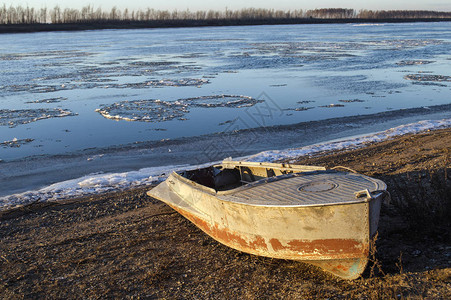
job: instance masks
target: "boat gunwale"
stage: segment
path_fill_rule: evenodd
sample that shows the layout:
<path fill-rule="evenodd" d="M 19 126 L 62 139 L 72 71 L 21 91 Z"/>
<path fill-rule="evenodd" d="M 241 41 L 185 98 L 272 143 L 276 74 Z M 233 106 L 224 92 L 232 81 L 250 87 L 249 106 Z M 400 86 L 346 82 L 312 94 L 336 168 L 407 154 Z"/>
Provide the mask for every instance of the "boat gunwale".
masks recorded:
<path fill-rule="evenodd" d="M 357 198 L 353 201 L 315 204 L 281 204 L 277 205 L 271 204 L 262 204 L 248 203 L 240 201 L 233 201 L 219 196 L 224 196 L 252 188 L 258 186 L 269 183 L 267 178 L 263 179 L 226 191 L 216 191 L 215 189 L 207 187 L 182 176 L 174 171 L 170 176 L 172 176 L 183 183 L 188 185 L 192 188 L 200 190 L 209 194 L 220 201 L 242 205 L 257 207 L 288 208 L 318 207 L 341 205 L 348 205 L 364 203 L 368 203 L 377 199 L 385 194 L 387 186 L 383 181 L 366 176 L 367 175 L 359 174 L 359 175 L 376 181 L 382 185 L 381 189 L 374 191 L 370 191 L 370 193 L 378 193 L 371 197 Z M 278 179 L 273 181 L 281 180 L 294 177 L 300 173 L 294 173 L 290 174 L 277 175 Z M 344 173 L 343 172 L 332 170 L 324 170 L 328 171 L 340 173 Z M 185 198 L 174 191 L 180 198 L 184 199 Z M 321 171 L 322 170 L 306 172 L 304 173 L 309 173 Z M 167 187 L 172 190 L 170 186 Z M 170 177 L 168 179 L 164 183 L 170 179 Z"/>
<path fill-rule="evenodd" d="M 297 165 L 282 163 L 259 162 L 245 161 L 241 161 L 225 160 L 220 163 L 212 166 L 216 167 L 220 166 L 222 167 L 227 166 L 230 170 L 231 166 L 236 167 L 261 167 L 277 169 L 283 171 L 297 171 L 301 172 L 314 171 L 326 170 L 326 168 L 321 166 Z"/>

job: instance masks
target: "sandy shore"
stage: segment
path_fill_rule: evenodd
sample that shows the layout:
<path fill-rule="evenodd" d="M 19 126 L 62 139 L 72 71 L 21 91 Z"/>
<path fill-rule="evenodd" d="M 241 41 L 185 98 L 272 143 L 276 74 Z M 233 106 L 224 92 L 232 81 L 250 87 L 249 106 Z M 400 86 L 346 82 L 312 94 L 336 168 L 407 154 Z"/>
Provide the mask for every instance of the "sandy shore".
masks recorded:
<path fill-rule="evenodd" d="M 324 156 L 298 158 L 298 163 L 329 166 L 342 165 L 385 181 L 392 195 L 392 203 L 382 208 L 377 251 L 362 277 L 353 281 L 340 280 L 311 266 L 298 262 L 257 257 L 236 251 L 216 242 L 167 206 L 145 195 L 148 188 L 62 201 L 57 203 L 42 203 L 0 213 L 0 299 L 37 298 L 166 298 L 170 299 L 195 298 L 225 299 L 236 298 L 308 298 L 357 298 L 361 299 L 406 298 L 449 299 L 451 295 L 451 241 L 450 237 L 451 189 L 451 128 L 421 134 L 404 136 L 356 150 L 328 153 Z"/>

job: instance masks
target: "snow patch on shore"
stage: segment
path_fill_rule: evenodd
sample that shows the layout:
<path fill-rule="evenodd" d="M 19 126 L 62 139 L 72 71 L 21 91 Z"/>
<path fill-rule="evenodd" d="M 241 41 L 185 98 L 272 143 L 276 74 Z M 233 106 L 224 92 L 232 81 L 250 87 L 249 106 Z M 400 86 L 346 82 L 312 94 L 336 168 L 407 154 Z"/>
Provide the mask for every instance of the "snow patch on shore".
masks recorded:
<path fill-rule="evenodd" d="M 124 172 L 122 173 L 92 174 L 79 178 L 53 184 L 38 190 L 0 197 L 0 210 L 3 210 L 36 202 L 58 200 L 102 193 L 112 191 L 120 191 L 131 187 L 146 186 L 162 181 L 173 171 L 196 168 L 210 165 L 215 163 L 207 163 L 199 166 L 187 165 L 167 166 L 144 168 L 137 171 Z M 429 120 L 403 125 L 380 132 L 367 135 L 333 141 L 297 148 L 282 150 L 273 150 L 261 152 L 257 154 L 241 158 L 242 160 L 261 162 L 270 162 L 285 159 L 292 159 L 300 156 L 317 154 L 328 151 L 358 148 L 363 147 L 367 144 L 386 140 L 409 133 L 416 133 L 443 128 L 451 127 L 451 119 L 443 119 L 441 120 Z"/>
<path fill-rule="evenodd" d="M 272 162 L 281 160 L 292 159 L 301 156 L 317 154 L 322 152 L 338 150 L 361 148 L 370 143 L 378 142 L 406 134 L 413 133 L 411 134 L 442 128 L 451 127 L 451 119 L 444 119 L 442 120 L 427 120 L 395 127 L 381 132 L 352 138 L 348 138 L 316 144 L 299 148 L 280 150 L 274 150 L 264 151 L 257 154 L 246 157 L 245 160 L 259 162 Z"/>
<path fill-rule="evenodd" d="M 79 178 L 56 183 L 38 190 L 0 197 L 0 210 L 7 209 L 28 204 L 35 202 L 48 201 L 53 201 L 84 196 L 92 194 L 97 194 L 112 191 L 118 191 L 133 187 L 144 186 L 164 180 L 172 171 L 176 171 L 182 169 L 186 169 L 189 165 L 181 165 L 179 166 L 171 166 L 144 168 L 137 171 L 133 171 L 120 173 L 108 173 L 90 174 Z"/>

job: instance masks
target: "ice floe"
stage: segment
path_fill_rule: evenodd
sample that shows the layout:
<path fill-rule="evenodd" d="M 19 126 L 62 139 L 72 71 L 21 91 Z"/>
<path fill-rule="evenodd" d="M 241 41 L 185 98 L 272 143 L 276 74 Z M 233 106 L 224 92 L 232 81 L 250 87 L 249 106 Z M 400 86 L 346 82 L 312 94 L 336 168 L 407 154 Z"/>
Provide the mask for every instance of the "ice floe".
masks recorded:
<path fill-rule="evenodd" d="M 386 24 L 376 23 L 363 23 L 361 24 L 354 24 L 351 26 L 355 27 L 359 27 L 374 26 L 383 26 Z"/>
<path fill-rule="evenodd" d="M 451 82 L 451 76 L 439 75 L 434 75 L 416 74 L 410 74 L 403 77 L 408 80 L 421 81 L 441 82 Z"/>
<path fill-rule="evenodd" d="M 231 107 L 236 108 L 249 107 L 259 103 L 263 102 L 263 100 L 259 100 L 249 96 L 237 95 L 227 95 L 221 94 L 223 95 L 218 95 L 204 96 L 189 98 L 179 99 L 179 102 L 185 103 L 191 106 L 198 107 Z"/>
<path fill-rule="evenodd" d="M 404 60 L 397 63 L 395 63 L 399 66 L 419 65 L 422 65 L 434 63 L 434 61 L 424 60 Z"/>
<path fill-rule="evenodd" d="M 119 102 L 109 105 L 105 105 L 98 109 L 96 109 L 96 112 L 100 113 L 103 117 L 114 120 L 136 121 L 147 122 L 161 122 L 183 117 L 188 111 L 187 105 L 177 102 L 164 101 L 156 99 L 157 100 L 146 100 L 124 101 Z"/>
<path fill-rule="evenodd" d="M 76 114 L 68 110 L 62 109 L 61 108 L 47 109 L 39 108 L 41 109 L 24 109 L 14 110 L 4 109 L 0 109 L 0 126 L 9 126 L 10 128 L 15 127 L 22 124 L 26 124 L 40 120 L 54 118 L 58 118 L 70 116 L 75 116 Z"/>
<path fill-rule="evenodd" d="M 8 54 L 0 55 L 0 60 L 6 60 L 4 61 L 14 60 L 18 60 L 34 58 L 48 58 L 50 57 L 60 59 L 76 58 L 81 57 L 85 57 L 94 55 L 93 53 L 85 52 L 77 50 L 57 50 L 53 51 L 45 51 L 29 53 L 12 53 Z"/>
<path fill-rule="evenodd" d="M 70 83 L 56 84 L 33 84 L 11 85 L 0 87 L 0 90 L 11 93 L 21 92 L 40 93 L 47 93 L 68 90 L 81 89 L 106 88 L 127 89 L 131 88 L 136 89 L 142 89 L 152 87 L 178 87 L 195 86 L 199 87 L 211 82 L 207 79 L 186 78 L 178 79 L 171 79 L 151 80 L 134 83 L 129 83 L 121 84 L 113 82 L 113 80 L 102 78 L 85 78 L 78 81 L 79 82 L 74 81 Z"/>
<path fill-rule="evenodd" d="M 330 104 L 326 105 L 323 105 L 318 107 L 328 108 L 343 107 L 345 107 L 345 105 L 341 104 Z"/>
<path fill-rule="evenodd" d="M 406 86 L 408 85 L 404 83 L 375 80 L 369 80 L 369 77 L 364 75 L 353 75 L 349 76 L 323 76 L 315 78 L 314 82 L 316 85 L 328 88 L 332 88 L 343 91 L 348 91 L 354 93 L 360 93 L 364 92 L 369 94 L 377 91 L 386 92 L 390 90 L 395 90 Z"/>
<path fill-rule="evenodd" d="M 143 83 L 146 86 L 198 86 L 206 84 L 210 82 L 210 81 L 206 79 L 201 79 L 186 78 L 182 79 L 171 79 L 153 80 L 142 83 L 136 84 L 128 84 L 117 86 L 118 87 L 123 87 L 127 88 L 134 87 L 142 87 Z"/>
<path fill-rule="evenodd" d="M 226 107 L 237 108 L 249 107 L 263 101 L 249 96 L 237 95 L 213 95 L 196 97 L 179 99 L 177 101 L 149 100 L 138 100 L 117 102 L 110 105 L 103 105 L 99 108 L 95 110 L 106 118 L 116 120 L 136 121 L 147 122 L 159 122 L 173 120 L 173 119 L 186 120 L 185 114 L 189 113 L 189 108 L 193 107 L 208 108 Z"/>
<path fill-rule="evenodd" d="M 341 99 L 343 100 L 338 100 L 339 102 L 348 103 L 357 103 L 355 102 L 361 103 L 366 101 L 359 99 Z"/>
<path fill-rule="evenodd" d="M 305 111 L 315 108 L 313 107 L 297 107 L 293 108 L 287 108 L 283 110 L 292 111 Z"/>
<path fill-rule="evenodd" d="M 28 104 L 34 103 L 38 104 L 39 103 L 58 103 L 66 100 L 69 98 L 63 97 L 54 97 L 56 98 L 52 98 L 37 100 L 24 102 Z"/>
<path fill-rule="evenodd" d="M 35 140 L 30 138 L 23 139 L 19 139 L 15 138 L 9 141 L 0 142 L 0 146 L 4 148 L 17 148 L 21 146 L 29 143 Z"/>

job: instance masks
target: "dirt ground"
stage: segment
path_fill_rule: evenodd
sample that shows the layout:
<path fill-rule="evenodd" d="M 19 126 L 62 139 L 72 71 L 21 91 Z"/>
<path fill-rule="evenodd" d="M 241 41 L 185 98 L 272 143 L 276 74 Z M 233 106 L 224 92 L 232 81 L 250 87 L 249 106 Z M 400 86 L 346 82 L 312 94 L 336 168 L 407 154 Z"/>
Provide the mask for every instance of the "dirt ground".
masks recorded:
<path fill-rule="evenodd" d="M 450 237 L 451 203 L 451 129 L 446 129 L 417 135 L 409 135 L 356 150 L 334 153 L 316 157 L 300 157 L 297 163 L 330 166 L 342 165 L 385 181 L 392 196 L 392 202 L 382 208 L 376 252 L 371 255 L 371 261 L 363 275 L 355 281 L 341 280 L 304 263 L 259 257 L 235 251 L 215 241 L 170 208 L 146 195 L 146 188 L 50 203 L 42 203 L 0 213 L 0 298 L 7 299 L 38 298 L 94 298 L 241 299 L 279 298 L 294 299 L 451 299 L 451 241 Z"/>

